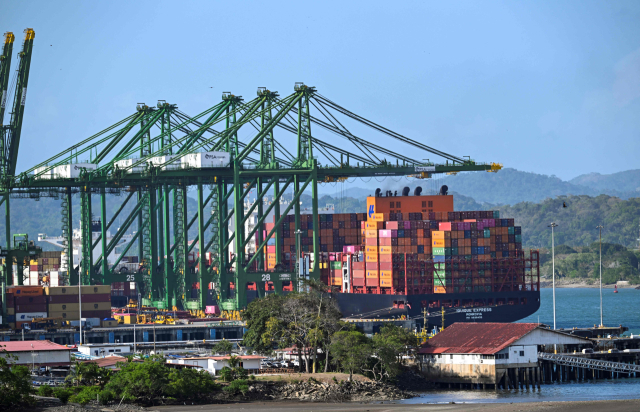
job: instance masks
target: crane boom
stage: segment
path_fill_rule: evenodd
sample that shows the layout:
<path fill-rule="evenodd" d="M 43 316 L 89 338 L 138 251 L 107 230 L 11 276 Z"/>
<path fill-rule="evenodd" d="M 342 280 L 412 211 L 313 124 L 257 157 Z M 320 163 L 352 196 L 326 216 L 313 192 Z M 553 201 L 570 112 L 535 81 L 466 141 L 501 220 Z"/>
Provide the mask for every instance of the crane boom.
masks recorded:
<path fill-rule="evenodd" d="M 4 112 L 5 112 L 9 78 L 11 59 L 13 47 L 13 44 L 15 37 L 12 32 L 6 32 L 4 35 L 4 41 L 2 53 L 0 56 L 0 126 L 2 126 L 4 121 Z"/>
<path fill-rule="evenodd" d="M 24 115 L 24 111 L 31 58 L 35 33 L 34 29 L 28 28 L 25 31 L 25 37 L 22 50 L 18 55 L 20 60 L 17 73 L 16 88 L 9 126 L 5 130 L 3 141 L 2 162 L 2 171 L 6 175 L 15 175 L 16 165 L 21 133 L 21 129 Z"/>

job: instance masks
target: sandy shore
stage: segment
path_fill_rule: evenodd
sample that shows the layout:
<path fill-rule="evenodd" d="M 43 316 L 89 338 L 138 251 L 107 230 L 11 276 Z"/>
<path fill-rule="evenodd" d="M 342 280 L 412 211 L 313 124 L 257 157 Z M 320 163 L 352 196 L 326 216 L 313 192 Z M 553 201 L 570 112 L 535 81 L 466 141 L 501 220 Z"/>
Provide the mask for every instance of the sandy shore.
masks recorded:
<path fill-rule="evenodd" d="M 543 411 L 583 412 L 599 412 L 603 411 L 612 412 L 634 412 L 640 410 L 640 400 L 617 400 L 613 401 L 556 402 L 518 403 L 436 404 L 395 404 L 391 403 L 379 404 L 339 403 L 311 403 L 289 402 L 264 402 L 211 405 L 169 406 L 148 408 L 148 411 L 202 412 L 215 411 L 242 411 L 279 412 L 295 411 L 306 412 L 322 411 L 339 412 L 361 412 L 408 411 L 453 411 L 512 412 Z"/>

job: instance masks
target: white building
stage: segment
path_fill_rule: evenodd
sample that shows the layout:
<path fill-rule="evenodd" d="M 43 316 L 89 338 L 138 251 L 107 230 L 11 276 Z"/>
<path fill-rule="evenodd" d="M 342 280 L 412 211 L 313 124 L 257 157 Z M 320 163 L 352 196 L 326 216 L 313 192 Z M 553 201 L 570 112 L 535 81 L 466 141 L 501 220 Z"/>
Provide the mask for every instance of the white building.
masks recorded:
<path fill-rule="evenodd" d="M 184 365 L 188 365 L 200 368 L 207 371 L 208 366 L 208 362 L 210 358 L 206 357 L 192 357 L 188 358 L 167 359 L 167 363 L 173 364 Z"/>
<path fill-rule="evenodd" d="M 240 361 L 239 365 L 245 369 L 250 373 L 258 373 L 260 366 L 261 361 L 265 357 L 254 355 L 241 355 L 237 357 Z M 230 367 L 229 362 L 231 356 L 216 356 L 208 358 L 208 363 L 207 370 L 214 375 L 217 375 L 222 368 L 226 367 Z"/>
<path fill-rule="evenodd" d="M 18 359 L 11 359 L 9 363 L 14 363 L 20 365 L 40 367 L 39 366 L 49 367 L 70 366 L 71 362 L 71 348 L 51 342 L 47 340 L 36 340 L 32 341 L 4 341 L 0 342 L 0 356 L 10 355 Z"/>
<path fill-rule="evenodd" d="M 78 352 L 87 357 L 96 358 L 100 358 L 105 357 L 111 355 L 119 355 L 128 354 L 132 352 L 132 344 L 86 344 L 78 346 Z"/>
<path fill-rule="evenodd" d="M 509 381 L 525 381 L 529 383 L 535 383 L 541 380 L 538 358 L 538 352 L 553 350 L 554 346 L 559 351 L 571 351 L 593 346 L 593 342 L 588 339 L 562 333 L 544 327 L 536 323 L 455 323 L 426 342 L 420 350 L 423 371 L 427 378 L 435 382 L 453 384 L 478 384 L 508 387 Z"/>

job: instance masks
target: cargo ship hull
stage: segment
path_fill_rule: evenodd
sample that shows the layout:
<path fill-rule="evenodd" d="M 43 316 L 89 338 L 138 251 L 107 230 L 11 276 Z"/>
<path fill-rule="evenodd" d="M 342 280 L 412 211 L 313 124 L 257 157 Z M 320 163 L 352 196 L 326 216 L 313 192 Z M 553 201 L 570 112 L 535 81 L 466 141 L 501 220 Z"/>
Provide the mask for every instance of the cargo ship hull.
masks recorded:
<path fill-rule="evenodd" d="M 425 315 L 422 309 L 426 309 L 427 322 L 431 325 L 440 326 L 442 317 L 442 307 L 445 307 L 445 323 L 450 324 L 458 322 L 512 322 L 520 320 L 535 313 L 540 308 L 540 293 L 536 291 L 512 291 L 510 292 L 485 292 L 433 294 L 397 295 L 363 294 L 351 293 L 332 293 L 331 297 L 335 300 L 344 318 L 355 319 L 389 319 L 404 316 L 408 319 L 422 319 Z M 483 306 L 465 305 L 455 306 L 457 302 L 472 302 Z"/>

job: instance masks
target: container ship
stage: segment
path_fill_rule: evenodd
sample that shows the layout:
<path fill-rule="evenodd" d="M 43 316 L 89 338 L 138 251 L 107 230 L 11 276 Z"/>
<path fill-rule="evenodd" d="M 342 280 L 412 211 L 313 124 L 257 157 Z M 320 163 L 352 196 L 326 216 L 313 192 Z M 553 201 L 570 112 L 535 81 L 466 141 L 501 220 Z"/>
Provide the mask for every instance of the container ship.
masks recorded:
<path fill-rule="evenodd" d="M 351 319 L 425 319 L 430 325 L 439 326 L 443 320 L 448 324 L 456 322 L 514 322 L 535 313 L 540 305 L 539 254 L 537 250 L 523 251 L 521 227 L 515 225 L 514 219 L 501 217 L 498 211 L 454 211 L 454 200 L 443 185 L 440 195 L 422 196 L 418 187 L 411 196 L 406 186 L 399 196 L 395 192 L 376 190 L 375 195 L 367 198 L 367 213 L 360 213 L 319 215 L 321 280 L 330 287 L 330 296 L 335 299 L 344 318 Z M 282 262 L 292 270 L 296 248 L 294 215 L 289 215 L 283 225 L 281 238 Z M 311 215 L 301 215 L 301 254 L 312 255 L 313 220 Z M 271 244 L 266 251 L 265 271 L 276 270 L 276 246 Z M 267 224 L 265 230 L 270 231 L 274 224 Z"/>

